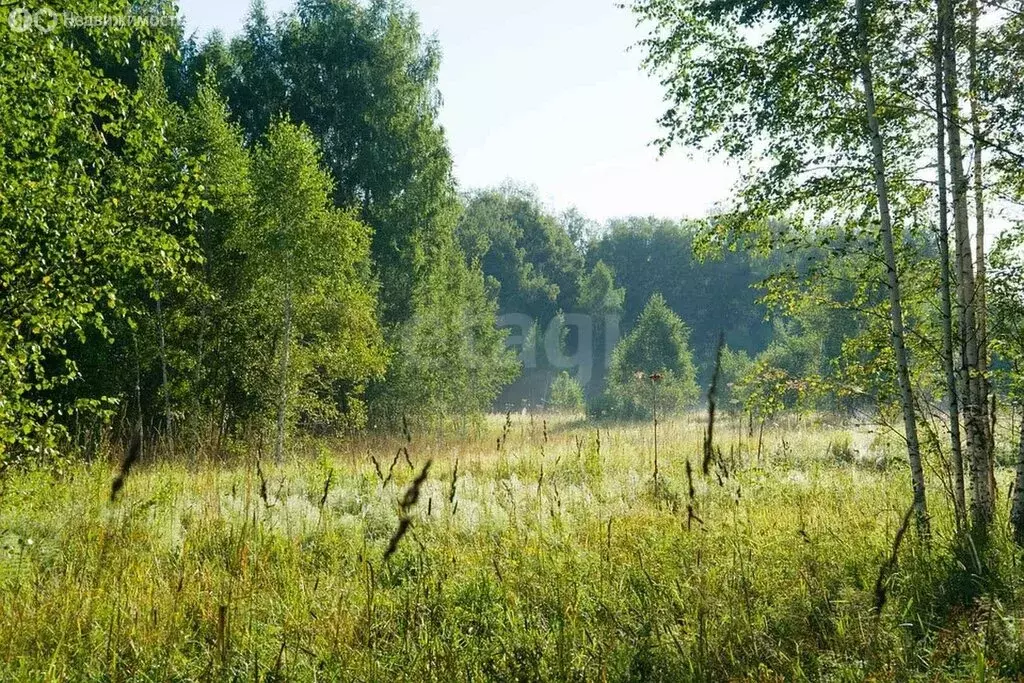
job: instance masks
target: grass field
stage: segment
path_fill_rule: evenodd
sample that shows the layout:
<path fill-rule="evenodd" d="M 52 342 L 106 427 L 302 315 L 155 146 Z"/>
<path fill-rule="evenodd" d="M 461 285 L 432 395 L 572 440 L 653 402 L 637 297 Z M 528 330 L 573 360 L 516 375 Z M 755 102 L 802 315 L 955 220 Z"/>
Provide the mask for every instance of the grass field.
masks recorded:
<path fill-rule="evenodd" d="M 716 438 L 724 457 L 702 473 L 702 425 L 697 415 L 660 425 L 656 484 L 651 425 L 609 426 L 530 416 L 495 417 L 463 434 L 428 437 L 399 438 L 365 438 L 333 448 L 297 448 L 287 463 L 274 464 L 241 454 L 232 463 L 143 463 L 133 470 L 117 502 L 109 502 L 116 463 L 71 464 L 56 470 L 8 474 L 0 497 L 0 677 L 10 680 L 678 680 L 923 680 L 1017 678 L 1024 670 L 1021 558 L 999 530 L 980 570 L 972 552 L 950 549 L 950 518 L 933 476 L 934 537 L 925 545 L 910 531 L 891 570 L 883 573 L 884 607 L 878 614 L 876 584 L 910 500 L 909 477 L 898 444 L 856 428 L 819 424 L 810 419 L 768 426 L 757 458 L 758 436 L 737 423 L 719 425 Z M 406 499 L 410 528 L 387 561 L 383 556 L 400 523 L 400 502 L 429 459 L 433 461 L 416 502 Z M 1001 472 L 1000 524 L 1005 521 L 1005 472 Z"/>

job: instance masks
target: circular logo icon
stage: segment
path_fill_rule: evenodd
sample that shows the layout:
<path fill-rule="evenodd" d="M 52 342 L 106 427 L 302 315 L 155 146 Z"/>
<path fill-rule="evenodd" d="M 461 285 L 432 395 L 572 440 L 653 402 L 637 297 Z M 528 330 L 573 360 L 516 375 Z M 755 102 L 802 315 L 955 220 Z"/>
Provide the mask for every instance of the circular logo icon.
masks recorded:
<path fill-rule="evenodd" d="M 55 11 L 48 7 L 45 7 L 37 11 L 35 18 L 35 24 L 38 29 L 43 32 L 48 33 L 54 30 L 57 26 L 59 17 Z"/>
<path fill-rule="evenodd" d="M 34 20 L 31 12 L 27 9 L 23 7 L 18 7 L 11 10 L 8 17 L 8 24 L 11 30 L 18 33 L 24 32 L 28 30 L 33 26 Z"/>

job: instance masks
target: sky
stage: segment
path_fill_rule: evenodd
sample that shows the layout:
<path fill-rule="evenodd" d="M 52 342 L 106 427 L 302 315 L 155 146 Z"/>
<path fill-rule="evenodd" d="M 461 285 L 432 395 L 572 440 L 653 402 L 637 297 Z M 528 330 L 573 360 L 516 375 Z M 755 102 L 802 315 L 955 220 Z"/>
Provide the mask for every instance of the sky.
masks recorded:
<path fill-rule="evenodd" d="M 632 215 L 651 215 L 669 218 L 699 218 L 728 197 L 736 173 L 723 163 L 676 148 L 661 158 L 652 143 L 659 135 L 657 118 L 663 110 L 662 91 L 656 80 L 640 70 L 641 52 L 629 48 L 643 35 L 627 10 L 616 7 L 617 0 L 518 0 L 512 3 L 489 0 L 407 0 L 407 5 L 419 14 L 423 32 L 438 37 L 443 56 L 438 82 L 443 99 L 441 122 L 445 126 L 460 189 L 491 187 L 508 180 L 534 187 L 550 209 L 560 211 L 575 206 L 587 217 L 599 221 Z M 189 29 L 203 35 L 216 28 L 229 36 L 241 30 L 250 0 L 178 0 Z M 265 0 L 271 15 L 291 8 L 294 0 Z"/>

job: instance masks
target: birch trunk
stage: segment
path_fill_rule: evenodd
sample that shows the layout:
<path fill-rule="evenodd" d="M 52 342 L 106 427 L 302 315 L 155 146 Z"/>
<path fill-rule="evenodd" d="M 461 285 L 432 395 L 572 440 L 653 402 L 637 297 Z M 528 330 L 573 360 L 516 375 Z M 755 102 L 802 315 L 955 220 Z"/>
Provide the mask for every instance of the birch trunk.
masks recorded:
<path fill-rule="evenodd" d="M 944 38 L 943 51 L 946 124 L 958 271 L 958 304 L 961 310 L 963 396 L 973 495 L 971 508 L 973 522 L 978 529 L 988 528 L 994 511 L 994 492 L 992 487 L 991 464 L 987 442 L 987 403 L 984 399 L 984 378 L 980 370 L 980 361 L 973 257 L 969 231 L 967 202 L 968 180 L 965 174 L 960 129 L 962 120 L 960 115 L 954 27 L 951 0 L 940 0 L 940 14 Z"/>
<path fill-rule="evenodd" d="M 966 503 L 963 454 L 960 427 L 959 395 L 954 361 L 953 338 L 952 283 L 949 238 L 945 127 L 942 90 L 943 84 L 942 55 L 943 35 L 941 20 L 936 23 L 935 72 L 936 148 L 937 154 L 939 215 L 938 219 L 939 233 L 938 239 L 940 255 L 943 350 L 943 362 L 946 381 L 952 468 L 954 508 L 958 529 L 966 523 Z"/>
<path fill-rule="evenodd" d="M 859 53 L 864 91 L 866 120 L 870 137 L 882 239 L 885 257 L 889 289 L 893 349 L 897 364 L 897 371 L 913 489 L 913 502 L 919 528 L 926 533 L 929 525 L 927 511 L 924 476 L 919 444 L 909 371 L 908 355 L 906 349 L 900 283 L 898 273 L 881 135 L 877 114 L 869 42 L 866 0 L 856 0 L 856 8 L 859 38 Z"/>
<path fill-rule="evenodd" d="M 172 416 L 168 380 L 166 356 L 165 334 L 161 290 L 158 282 L 156 288 L 156 306 L 158 333 L 159 353 L 160 357 L 162 390 L 164 402 L 164 413 L 167 439 L 173 454 Z"/>
<path fill-rule="evenodd" d="M 1013 529 L 1014 540 L 1019 545 L 1024 545 L 1024 411 L 1021 413 L 1020 438 L 1018 446 L 1018 455 L 1011 513 L 1011 522 Z"/>
<path fill-rule="evenodd" d="M 976 229 L 975 237 L 976 255 L 977 318 L 979 334 L 979 349 L 983 371 L 988 372 L 987 310 L 986 281 L 987 276 L 985 240 L 986 236 L 985 219 L 983 158 L 983 149 L 981 125 L 980 81 L 977 63 L 977 41 L 979 14 L 978 0 L 971 0 L 971 26 L 969 60 L 969 89 L 971 113 L 972 140 L 974 148 L 973 165 L 974 198 Z"/>
<path fill-rule="evenodd" d="M 989 374 L 989 361 L 987 318 L 987 285 L 985 208 L 984 195 L 983 148 L 981 125 L 980 79 L 978 70 L 977 55 L 978 24 L 980 17 L 979 0 L 970 0 L 971 26 L 969 45 L 969 89 L 973 150 L 973 181 L 975 217 L 976 286 L 977 321 L 979 353 L 979 370 L 983 393 L 980 399 L 986 407 L 985 423 L 986 445 L 990 462 L 989 466 L 990 484 L 994 497 L 996 490 L 994 474 L 995 405 L 989 403 L 992 390 Z"/>
<path fill-rule="evenodd" d="M 279 463 L 283 458 L 285 439 L 287 404 L 287 390 L 290 354 L 290 342 L 292 319 L 292 302 L 290 292 L 285 297 L 283 317 L 282 347 L 280 369 L 276 441 L 275 446 L 275 458 Z"/>

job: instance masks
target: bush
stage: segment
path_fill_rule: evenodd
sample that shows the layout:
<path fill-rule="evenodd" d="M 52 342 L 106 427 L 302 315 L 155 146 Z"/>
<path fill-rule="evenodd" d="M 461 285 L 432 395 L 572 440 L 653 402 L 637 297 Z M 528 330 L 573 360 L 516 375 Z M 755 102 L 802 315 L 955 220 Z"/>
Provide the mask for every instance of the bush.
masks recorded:
<path fill-rule="evenodd" d="M 581 413 L 585 411 L 585 402 L 583 388 L 579 381 L 570 375 L 566 370 L 555 377 L 550 387 L 549 406 L 556 410 L 571 413 Z"/>
<path fill-rule="evenodd" d="M 754 361 L 747 352 L 741 350 L 735 351 L 726 346 L 722 350 L 719 383 L 718 387 L 720 402 L 727 410 L 736 411 L 743 411 L 750 393 L 747 383 L 754 368 Z"/>
<path fill-rule="evenodd" d="M 845 464 L 850 464 L 854 463 L 858 455 L 857 449 L 854 447 L 851 435 L 848 433 L 840 433 L 830 442 L 828 450 L 830 456 L 836 463 Z"/>
<path fill-rule="evenodd" d="M 689 331 L 681 319 L 669 308 L 660 294 L 655 294 L 651 298 L 632 331 L 616 347 L 613 352 L 606 394 L 591 407 L 591 413 L 625 419 L 647 419 L 652 415 L 656 397 L 659 415 L 677 412 L 694 404 L 699 395 L 692 355 L 688 345 Z M 655 375 L 659 377 L 656 383 L 650 378 Z"/>

